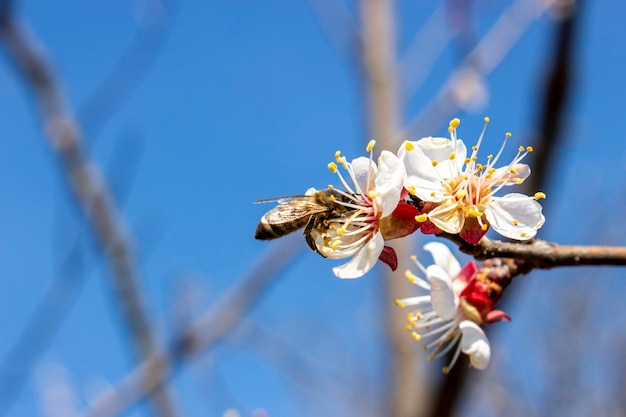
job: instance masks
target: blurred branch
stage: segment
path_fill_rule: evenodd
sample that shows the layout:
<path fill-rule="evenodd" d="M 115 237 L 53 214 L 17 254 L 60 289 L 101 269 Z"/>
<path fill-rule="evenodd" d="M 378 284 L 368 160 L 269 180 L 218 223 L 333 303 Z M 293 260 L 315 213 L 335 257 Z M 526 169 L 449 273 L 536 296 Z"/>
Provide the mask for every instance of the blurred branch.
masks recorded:
<path fill-rule="evenodd" d="M 460 107 L 469 105 L 483 89 L 484 78 L 493 71 L 533 22 L 552 6 L 555 0 L 516 0 L 501 16 L 488 33 L 483 37 L 479 43 L 467 56 L 463 62 L 449 78 L 436 95 L 422 111 L 395 138 L 397 142 L 407 139 L 424 136 L 424 132 L 432 132 Z"/>
<path fill-rule="evenodd" d="M 367 112 L 371 135 L 378 141 L 383 149 L 392 149 L 396 147 L 392 140 L 399 130 L 401 116 L 398 89 L 395 26 L 392 0 L 361 0 L 359 4 L 363 28 L 361 57 L 368 110 Z M 387 300 L 398 298 L 409 291 L 409 283 L 405 280 L 400 280 L 390 271 L 384 271 L 381 295 L 385 312 L 385 323 L 390 349 L 390 380 L 388 384 L 387 399 L 389 415 L 396 417 L 413 417 L 428 410 L 425 405 L 427 385 L 420 383 L 421 374 L 416 345 L 406 335 L 405 330 L 396 324 L 404 320 L 403 313 Z M 408 259 L 411 251 L 408 240 L 394 243 L 394 248 L 399 259 Z"/>
<path fill-rule="evenodd" d="M 239 323 L 240 319 L 258 302 L 261 296 L 282 270 L 288 266 L 305 247 L 297 233 L 280 240 L 267 250 L 266 254 L 239 280 L 237 285 L 213 305 L 205 314 L 180 333 L 173 342 L 171 350 L 156 352 L 147 358 L 124 378 L 114 389 L 105 393 L 91 405 L 80 417 L 98 417 L 115 416 L 149 395 L 175 373 L 183 360 L 189 359 L 200 352 L 209 349 L 218 342 Z M 152 378 L 153 369 L 161 370 L 158 378 Z"/>
<path fill-rule="evenodd" d="M 78 203 L 103 249 L 112 270 L 113 285 L 116 296 L 122 307 L 124 319 L 129 329 L 135 352 L 139 358 L 144 358 L 156 351 L 156 344 L 143 303 L 138 286 L 138 277 L 131 242 L 119 219 L 119 215 L 110 195 L 105 182 L 98 174 L 96 167 L 85 155 L 78 126 L 67 106 L 59 86 L 47 61 L 44 56 L 43 49 L 15 20 L 10 12 L 11 2 L 6 1 L 1 5 L 6 7 L 0 14 L 0 38 L 9 56 L 13 61 L 18 71 L 32 90 L 40 111 L 43 126 L 49 138 L 51 147 L 57 154 L 69 185 Z M 175 416 L 176 412 L 170 396 L 164 388 L 159 388 L 153 393 L 152 404 L 155 414 L 162 416 Z M 150 377 L 160 381 L 158 368 L 152 368 Z"/>
<path fill-rule="evenodd" d="M 358 27 L 343 1 L 331 0 L 309 0 L 310 5 L 317 18 L 318 23 L 337 54 L 341 58 L 352 61 L 353 46 L 361 41 L 361 35 Z"/>

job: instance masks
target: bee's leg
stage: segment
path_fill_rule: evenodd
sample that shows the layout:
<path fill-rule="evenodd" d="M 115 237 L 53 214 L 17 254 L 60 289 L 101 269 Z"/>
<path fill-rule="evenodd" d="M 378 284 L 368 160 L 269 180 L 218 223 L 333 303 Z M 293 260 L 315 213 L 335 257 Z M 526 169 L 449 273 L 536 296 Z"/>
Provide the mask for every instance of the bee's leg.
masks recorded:
<path fill-rule="evenodd" d="M 305 228 L 303 233 L 305 237 L 307 244 L 311 250 L 318 253 L 322 256 L 325 257 L 324 255 L 320 253 L 316 246 L 315 241 L 311 235 L 312 230 L 319 226 L 319 219 L 317 215 L 310 216 L 310 218 Z"/>

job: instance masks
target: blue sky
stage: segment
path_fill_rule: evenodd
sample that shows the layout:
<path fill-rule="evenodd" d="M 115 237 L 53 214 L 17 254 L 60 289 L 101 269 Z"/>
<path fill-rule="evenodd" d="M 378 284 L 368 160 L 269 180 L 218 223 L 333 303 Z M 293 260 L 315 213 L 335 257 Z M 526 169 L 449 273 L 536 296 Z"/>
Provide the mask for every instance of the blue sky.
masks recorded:
<path fill-rule="evenodd" d="M 121 99 L 102 116 L 84 108 L 146 20 L 138 17 L 146 1 L 29 0 L 19 3 L 18 14 L 46 48 L 72 108 L 81 118 L 92 158 L 106 174 L 136 244 L 142 287 L 155 325 L 163 342 L 172 334 L 171 321 L 181 291 L 193 292 L 186 308 L 198 315 L 225 293 L 272 243 L 254 241 L 253 232 L 259 217 L 272 205 L 252 205 L 253 200 L 301 193 L 311 186 L 320 188 L 335 180 L 325 167 L 338 148 L 350 158 L 362 155 L 368 138 L 362 81 L 354 56 L 338 54 L 320 27 L 309 2 L 183 1 L 171 17 L 171 27 L 147 73 L 134 84 L 136 64 L 109 91 Z M 0 62 L 0 324 L 0 358 L 8 352 L 78 235 L 83 245 L 84 285 L 53 343 L 29 373 L 39 375 L 55 363 L 65 368 L 81 407 L 89 392 L 106 383 L 114 385 L 133 367 L 128 342 L 109 288 L 108 271 L 70 198 L 56 158 L 48 147 L 28 91 L 4 55 Z M 321 367 L 325 364 L 345 384 L 366 379 L 374 395 L 384 390 L 385 348 L 381 341 L 379 281 L 375 273 L 358 280 L 340 281 L 331 274 L 333 263 L 306 251 L 286 270 L 248 316 L 249 326 L 178 374 L 174 383 L 185 414 L 218 416 L 232 406 L 248 416 L 256 407 L 266 409 L 271 416 L 351 414 L 340 392 L 315 388 L 330 395 L 321 398 L 294 387 L 287 364 L 267 354 L 255 328 Z M 576 57 L 575 82 L 563 147 L 557 155 L 555 174 L 547 187 L 546 224 L 539 237 L 563 243 L 625 244 L 622 218 L 626 154 L 620 122 L 626 101 L 622 72 L 626 58 L 626 35 L 620 25 L 626 4 L 614 1 L 584 5 Z M 484 151 L 497 150 L 506 131 L 514 133 L 509 151 L 530 143 L 536 123 L 536 105 L 551 33 L 551 19 L 540 17 L 487 79 L 488 99 L 479 109 L 445 116 L 462 118 L 459 136 L 471 140 L 479 135 L 484 115 L 491 117 Z M 500 324 L 494 345 L 497 365 L 517 371 L 533 396 L 538 389 L 532 383 L 540 366 L 525 368 L 519 363 L 542 346 L 545 328 L 536 323 L 556 308 L 553 297 L 569 285 L 573 272 L 539 272 L 523 278 L 525 287 L 512 305 L 513 324 Z M 404 118 L 408 122 L 428 104 L 459 60 L 450 44 L 421 89 L 404 104 Z M 399 53 L 406 49 L 418 28 L 435 9 L 431 2 L 399 2 Z M 597 311 L 599 324 L 624 310 L 609 294 L 624 290 L 616 269 L 606 268 L 592 273 L 607 291 L 606 310 Z M 43 415 L 37 378 L 30 378 L 10 415 Z M 483 35 L 510 2 L 485 1 L 475 5 L 476 32 Z M 445 135 L 445 123 L 420 136 Z M 468 413 L 482 413 L 479 402 Z M 525 307 L 539 298 L 536 309 Z M 610 340 L 599 347 L 611 348 Z M 585 285 L 584 278 L 571 279 Z"/>

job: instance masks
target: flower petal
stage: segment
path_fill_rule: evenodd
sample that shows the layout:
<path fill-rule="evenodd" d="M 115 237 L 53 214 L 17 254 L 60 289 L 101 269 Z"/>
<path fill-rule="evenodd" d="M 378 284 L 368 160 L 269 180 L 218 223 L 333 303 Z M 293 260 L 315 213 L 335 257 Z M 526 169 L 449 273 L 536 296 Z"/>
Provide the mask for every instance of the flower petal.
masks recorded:
<path fill-rule="evenodd" d="M 362 276 L 370 270 L 372 269 L 379 257 L 384 247 L 384 240 L 381 233 L 376 233 L 376 235 L 356 253 L 354 257 L 347 263 L 332 269 L 335 275 L 340 278 L 357 278 Z"/>
<path fill-rule="evenodd" d="M 406 189 L 414 189 L 415 193 L 421 200 L 428 201 L 441 201 L 444 190 L 441 184 L 441 179 L 432 165 L 432 160 L 427 157 L 420 148 L 415 146 L 416 142 L 408 142 L 413 145 L 412 151 L 406 150 L 406 145 L 403 143 L 398 152 L 398 156 L 405 166 L 407 176 L 405 182 Z"/>
<path fill-rule="evenodd" d="M 462 140 L 453 141 L 447 138 L 437 137 L 427 137 L 419 140 L 414 144 L 428 157 L 430 161 L 437 161 L 438 163 L 435 168 L 440 177 L 448 178 L 457 175 L 462 171 L 464 162 L 467 152 L 466 147 Z M 450 156 L 454 153 L 454 158 L 450 160 Z"/>
<path fill-rule="evenodd" d="M 374 186 L 374 181 L 377 171 L 376 164 L 367 157 L 357 157 L 350 163 L 354 177 L 353 180 L 358 189 L 354 191 L 358 193 L 367 194 Z M 368 180 L 368 175 L 369 177 L 369 183 Z"/>
<path fill-rule="evenodd" d="M 435 208 L 428 213 L 428 219 L 438 228 L 447 233 L 458 234 L 463 228 L 465 219 L 462 211 L 454 200 L 448 200 Z"/>
<path fill-rule="evenodd" d="M 493 197 L 485 209 L 485 214 L 491 226 L 496 231 L 502 235 L 509 238 L 519 240 L 526 240 L 534 237 L 537 231 L 545 223 L 545 218 L 542 213 L 542 206 L 532 197 L 517 193 L 512 193 L 501 197 Z"/>
<path fill-rule="evenodd" d="M 444 320 L 450 320 L 455 317 L 459 301 L 458 297 L 453 290 L 452 279 L 442 268 L 436 265 L 431 265 L 426 269 L 426 274 L 430 282 L 431 286 L 430 294 L 433 308 L 438 315 Z"/>
<path fill-rule="evenodd" d="M 517 180 L 524 180 L 530 175 L 531 171 L 530 167 L 526 164 L 515 164 L 510 167 L 507 166 L 496 169 L 491 178 L 499 178 L 506 179 L 505 185 L 512 185 L 521 183 Z"/>
<path fill-rule="evenodd" d="M 457 277 L 461 270 L 460 264 L 451 252 L 447 246 L 439 242 L 431 242 L 425 245 L 424 244 L 424 249 L 431 253 L 432 256 L 436 265 L 443 269 L 452 280 Z"/>
<path fill-rule="evenodd" d="M 404 166 L 398 157 L 389 151 L 383 151 L 380 156 L 379 163 L 379 169 L 375 179 L 375 183 L 376 189 L 381 200 L 382 212 L 382 217 L 388 216 L 394 211 L 399 202 L 404 185 L 406 174 Z"/>
<path fill-rule="evenodd" d="M 490 347 L 488 339 L 482 329 L 475 323 L 468 320 L 464 320 L 458 325 L 462 332 L 461 345 L 462 352 L 468 355 L 472 365 L 476 368 L 481 370 L 486 368 L 490 360 Z"/>

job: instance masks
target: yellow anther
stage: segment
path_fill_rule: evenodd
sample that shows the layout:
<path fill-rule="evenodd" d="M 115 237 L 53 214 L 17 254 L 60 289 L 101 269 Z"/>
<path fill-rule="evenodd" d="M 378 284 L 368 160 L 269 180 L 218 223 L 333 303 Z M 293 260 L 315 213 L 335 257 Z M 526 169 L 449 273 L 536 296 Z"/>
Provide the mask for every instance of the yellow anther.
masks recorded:
<path fill-rule="evenodd" d="M 471 160 L 475 162 L 477 161 L 477 157 L 476 156 L 472 156 L 474 157 L 471 157 Z"/>
<path fill-rule="evenodd" d="M 519 146 L 518 150 L 520 151 L 518 152 L 524 152 L 525 150 L 526 149 L 522 146 Z"/>
<path fill-rule="evenodd" d="M 370 140 L 367 145 L 366 150 L 368 152 L 372 151 L 376 143 L 375 140 Z"/>
<path fill-rule="evenodd" d="M 328 226 L 328 230 L 335 230 L 335 225 L 331 224 L 329 225 Z"/>
<path fill-rule="evenodd" d="M 450 121 L 448 131 L 451 132 L 457 128 L 460 124 L 460 119 L 456 118 L 455 118 Z"/>
<path fill-rule="evenodd" d="M 466 180 L 468 180 L 469 176 L 467 175 L 463 175 L 463 179 Z"/>
<path fill-rule="evenodd" d="M 542 192 L 536 192 L 534 196 L 535 200 L 545 199 L 546 198 L 546 194 Z"/>
<path fill-rule="evenodd" d="M 519 221 L 514 219 L 512 222 L 513 225 L 517 226 L 519 223 Z"/>
<path fill-rule="evenodd" d="M 521 234 L 520 232 L 520 237 L 525 238 L 527 237 L 527 233 L 523 232 Z"/>
<path fill-rule="evenodd" d="M 399 307 L 405 307 L 405 305 L 400 299 L 396 299 L 395 302 L 395 304 Z"/>
<path fill-rule="evenodd" d="M 422 315 L 419 311 L 416 315 L 417 320 L 421 320 L 423 316 Z"/>
<path fill-rule="evenodd" d="M 412 322 L 414 319 L 414 314 L 413 312 L 409 312 L 407 315 L 407 321 Z"/>
<path fill-rule="evenodd" d="M 449 158 L 450 160 L 454 160 L 456 157 L 456 152 L 451 152 L 449 156 Z"/>
<path fill-rule="evenodd" d="M 427 349 L 429 348 L 425 345 L 421 347 L 423 348 L 422 349 L 425 351 L 429 350 Z"/>
<path fill-rule="evenodd" d="M 528 146 L 527 148 L 526 146 L 526 151 L 529 152 L 529 153 L 534 151 L 534 148 L 532 146 Z"/>
<path fill-rule="evenodd" d="M 450 371 L 450 369 L 446 366 L 445 365 L 442 369 L 442 372 L 446 375 L 448 375 Z"/>
<path fill-rule="evenodd" d="M 335 159 L 337 163 L 340 163 L 341 161 L 341 153 L 338 149 L 335 153 Z"/>
<path fill-rule="evenodd" d="M 457 200 L 460 200 L 464 198 L 467 194 L 467 192 L 463 189 L 460 190 L 456 192 L 455 197 Z"/>
<path fill-rule="evenodd" d="M 413 328 L 411 324 L 407 324 L 405 327 L 405 328 L 407 331 L 411 331 L 412 329 Z"/>
<path fill-rule="evenodd" d="M 323 222 L 322 222 L 325 227 L 329 227 L 330 223 L 328 220 L 323 220 Z"/>
<path fill-rule="evenodd" d="M 487 231 L 488 227 L 487 224 L 483 224 L 482 226 L 481 224 L 481 230 L 483 231 Z"/>
<path fill-rule="evenodd" d="M 473 145 L 475 146 L 472 146 L 472 150 L 475 151 L 477 151 L 479 149 L 477 145 Z"/>
<path fill-rule="evenodd" d="M 417 279 L 413 273 L 409 270 L 406 270 L 405 273 L 405 277 L 410 283 L 415 284 L 415 283 L 417 280 Z"/>
<path fill-rule="evenodd" d="M 510 168 L 509 171 L 511 174 L 516 174 L 518 173 L 517 169 L 513 168 Z"/>
<path fill-rule="evenodd" d="M 517 183 L 515 184 L 519 184 L 518 185 L 523 183 L 525 181 L 521 178 L 516 178 L 515 182 Z"/>
<path fill-rule="evenodd" d="M 505 132 L 507 133 L 505 134 L 506 138 L 509 138 L 513 135 L 509 132 Z"/>
<path fill-rule="evenodd" d="M 334 202 L 336 199 L 334 195 L 331 195 L 329 199 L 331 202 Z"/>
<path fill-rule="evenodd" d="M 328 164 L 328 168 L 331 172 L 336 173 L 337 171 L 337 165 L 333 162 L 332 162 Z"/>
<path fill-rule="evenodd" d="M 466 164 L 469 164 L 471 160 L 470 158 L 466 157 L 464 160 L 465 165 Z"/>
<path fill-rule="evenodd" d="M 409 185 L 407 188 L 408 191 L 410 195 L 415 195 L 416 191 L 416 187 L 413 185 Z"/>
<path fill-rule="evenodd" d="M 412 336 L 414 340 L 419 341 L 421 340 L 421 336 L 416 332 L 412 332 Z"/>
<path fill-rule="evenodd" d="M 416 261 L 417 259 L 416 255 L 411 255 L 410 258 L 412 261 Z"/>
<path fill-rule="evenodd" d="M 476 163 L 476 168 L 479 172 L 483 170 L 483 165 L 479 163 L 477 165 Z"/>
<path fill-rule="evenodd" d="M 430 194 L 431 197 L 435 197 L 436 196 L 436 192 L 434 191 L 433 190 Z"/>
<path fill-rule="evenodd" d="M 342 242 L 338 239 L 337 239 L 330 245 L 332 246 L 330 246 L 332 250 L 336 250 L 337 248 L 341 243 Z"/>
<path fill-rule="evenodd" d="M 334 186 L 331 184 L 329 184 L 327 188 L 329 189 L 333 189 Z"/>
<path fill-rule="evenodd" d="M 415 220 L 419 223 L 421 223 L 425 222 L 428 218 L 426 214 L 420 214 L 422 215 L 415 216 Z"/>
<path fill-rule="evenodd" d="M 436 160 L 434 160 L 431 162 L 433 167 L 437 166 L 438 165 L 438 161 Z"/>
<path fill-rule="evenodd" d="M 406 152 L 407 151 L 412 151 L 415 147 L 413 143 L 409 141 L 405 141 L 404 144 Z"/>
<path fill-rule="evenodd" d="M 485 123 L 490 123 L 490 119 L 489 117 L 485 117 L 484 120 Z"/>
<path fill-rule="evenodd" d="M 472 216 L 477 218 L 482 217 L 483 213 L 473 208 L 471 208 L 468 213 Z"/>
<path fill-rule="evenodd" d="M 449 337 L 451 339 L 453 339 L 457 336 L 456 332 L 450 332 Z"/>
<path fill-rule="evenodd" d="M 368 197 L 372 200 L 374 200 L 378 195 L 378 191 L 376 190 L 370 190 L 368 193 Z"/>
<path fill-rule="evenodd" d="M 338 236 L 342 236 L 346 231 L 347 230 L 343 227 L 341 227 L 337 229 L 337 232 L 336 230 Z"/>
<path fill-rule="evenodd" d="M 489 160 L 493 159 L 493 155 L 491 154 L 490 153 L 487 157 L 488 161 Z"/>

